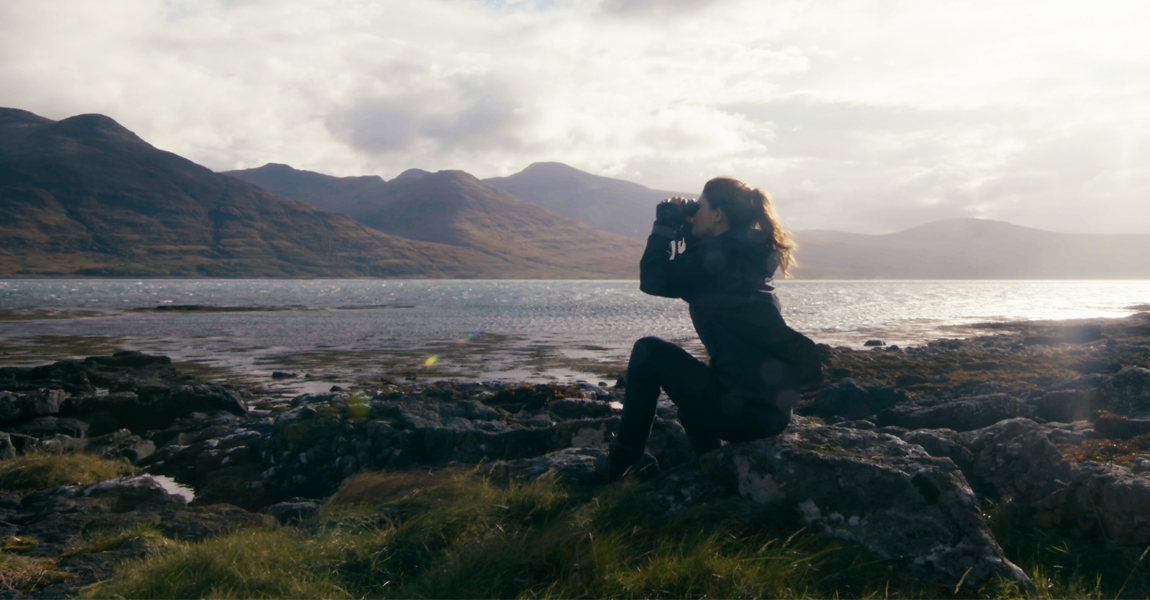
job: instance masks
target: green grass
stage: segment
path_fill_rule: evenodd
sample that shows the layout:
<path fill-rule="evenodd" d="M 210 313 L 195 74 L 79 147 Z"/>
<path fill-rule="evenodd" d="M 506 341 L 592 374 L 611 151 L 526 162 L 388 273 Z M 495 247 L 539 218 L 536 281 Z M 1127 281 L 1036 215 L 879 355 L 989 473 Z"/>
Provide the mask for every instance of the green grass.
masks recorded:
<path fill-rule="evenodd" d="M 1030 574 L 1039 591 L 1039 597 L 1048 598 L 1150 598 L 1150 548 L 1133 548 L 1107 543 L 1099 532 L 1075 536 L 1065 534 L 1053 529 L 1037 528 L 1021 520 L 1010 506 L 991 506 L 987 514 L 991 528 L 1007 556 Z"/>
<path fill-rule="evenodd" d="M 92 454 L 80 453 L 52 454 L 54 453 L 31 452 L 24 455 L 8 459 L 0 460 L 0 489 L 28 492 L 48 489 L 64 485 L 88 486 L 104 481 L 130 475 L 136 470 L 127 462 L 104 459 Z"/>
<path fill-rule="evenodd" d="M 59 558 L 68 558 L 84 554 L 92 554 L 120 548 L 126 544 L 133 542 L 141 542 L 161 547 L 170 546 L 175 543 L 168 538 L 154 525 L 150 523 L 142 523 L 125 529 L 112 531 L 104 530 L 95 530 L 85 535 L 82 543 L 64 552 Z"/>
<path fill-rule="evenodd" d="M 734 497 L 670 516 L 636 494 L 638 484 L 629 481 L 586 492 L 571 492 L 549 481 L 500 484 L 464 471 L 362 474 L 349 481 L 314 518 L 296 528 L 251 529 L 196 543 L 178 543 L 145 558 L 124 563 L 114 578 L 83 590 L 87 597 L 163 598 L 430 597 L 438 598 L 687 597 L 858 597 L 863 598 L 1024 597 L 1023 591 L 990 581 L 980 589 L 956 589 L 936 578 L 803 528 L 791 508 L 766 509 Z M 1072 542 L 1016 527 L 1008 511 L 996 509 L 989 516 L 1010 557 L 1034 577 L 1041 597 L 1148 597 L 1146 566 L 1127 550 L 1102 550 L 1084 541 Z"/>
<path fill-rule="evenodd" d="M 590 493 L 572 493 L 549 481 L 502 485 L 465 472 L 363 474 L 348 482 L 312 521 L 299 528 L 253 529 L 198 543 L 176 545 L 174 549 L 125 564 L 113 579 L 84 590 L 89 597 L 175 598 L 192 597 L 729 597 L 741 596 L 812 597 L 847 596 L 936 597 L 947 593 L 933 580 L 805 531 L 784 508 L 771 512 L 736 499 L 670 517 L 636 495 L 635 484 L 625 482 Z"/>

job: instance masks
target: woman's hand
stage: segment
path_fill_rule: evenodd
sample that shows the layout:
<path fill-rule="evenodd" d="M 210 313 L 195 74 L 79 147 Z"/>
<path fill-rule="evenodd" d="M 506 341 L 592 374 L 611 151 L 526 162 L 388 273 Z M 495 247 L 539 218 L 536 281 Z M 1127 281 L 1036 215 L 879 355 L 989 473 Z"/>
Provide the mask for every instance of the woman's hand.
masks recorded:
<path fill-rule="evenodd" d="M 661 201 L 656 208 L 656 221 L 665 223 L 669 226 L 675 227 L 684 221 L 683 207 L 686 201 L 686 198 L 674 197 Z"/>

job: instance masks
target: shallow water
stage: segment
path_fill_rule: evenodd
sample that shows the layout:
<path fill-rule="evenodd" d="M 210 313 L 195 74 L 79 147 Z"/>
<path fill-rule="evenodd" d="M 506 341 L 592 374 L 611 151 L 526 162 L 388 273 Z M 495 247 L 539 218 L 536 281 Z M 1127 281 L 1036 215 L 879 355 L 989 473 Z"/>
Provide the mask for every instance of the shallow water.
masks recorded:
<path fill-rule="evenodd" d="M 166 354 L 174 358 L 241 368 L 265 375 L 276 369 L 341 370 L 343 374 L 419 373 L 530 380 L 596 377 L 595 362 L 620 363 L 634 340 L 647 334 L 685 342 L 698 352 L 684 302 L 640 294 L 637 281 L 285 280 L 204 280 L 0 279 L 0 309 L 46 309 L 17 320 L 0 321 L 0 364 L 37 363 L 89 352 L 67 349 L 77 339 Z M 1150 302 L 1150 281 L 781 281 L 776 284 L 787 323 L 820 342 L 858 347 L 869 338 L 905 346 L 940 337 L 966 337 L 970 325 L 989 321 L 1121 317 Z M 194 305 L 283 309 L 240 312 L 153 312 L 155 306 Z"/>

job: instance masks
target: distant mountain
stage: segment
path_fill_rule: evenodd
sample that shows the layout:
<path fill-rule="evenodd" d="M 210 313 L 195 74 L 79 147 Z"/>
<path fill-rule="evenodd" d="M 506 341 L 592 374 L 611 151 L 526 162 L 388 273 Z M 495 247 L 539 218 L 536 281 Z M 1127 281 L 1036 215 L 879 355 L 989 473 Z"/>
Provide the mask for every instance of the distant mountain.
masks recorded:
<path fill-rule="evenodd" d="M 283 164 L 270 163 L 258 168 L 222 172 L 221 174 L 237 178 L 284 197 L 305 202 L 319 209 L 355 216 L 375 211 L 387 185 L 380 176 L 335 177 L 309 171 L 299 170 Z"/>
<path fill-rule="evenodd" d="M 636 183 L 593 175 L 558 162 L 538 162 L 530 165 L 522 171 L 511 176 L 483 179 L 484 183 L 510 193 L 515 196 L 556 212 L 575 218 L 596 228 L 639 240 L 646 240 L 654 217 L 654 207 L 660 200 L 674 196 L 697 197 L 697 193 L 688 193 L 653 190 Z"/>
<path fill-rule="evenodd" d="M 1054 233 L 998 221 L 975 219 L 956 219 L 934 222 L 892 234 L 870 235 L 814 230 L 795 232 L 800 247 L 797 255 L 800 266 L 794 273 L 798 278 L 811 279 L 1150 279 L 1150 235 L 1098 235 Z"/>
<path fill-rule="evenodd" d="M 442 171 L 417 175 L 408 173 L 390 181 L 382 208 L 374 213 L 358 217 L 359 222 L 384 232 L 405 238 L 468 248 L 510 261 L 528 261 L 560 273 L 590 270 L 612 277 L 638 277 L 638 261 L 645 245 L 641 242 L 596 229 L 580 221 L 543 208 L 488 185 L 462 171 Z"/>
<path fill-rule="evenodd" d="M 171 153 L 157 150 L 111 119 L 100 115 L 82 115 L 55 122 L 18 109 L 0 109 L 0 276 L 57 275 L 296 277 L 336 276 L 505 277 L 599 277 L 602 273 L 588 269 L 549 270 L 534 261 L 511 261 L 463 247 L 400 238 L 360 225 L 344 215 L 318 210 L 306 204 L 283 198 L 243 181 L 218 174 Z"/>

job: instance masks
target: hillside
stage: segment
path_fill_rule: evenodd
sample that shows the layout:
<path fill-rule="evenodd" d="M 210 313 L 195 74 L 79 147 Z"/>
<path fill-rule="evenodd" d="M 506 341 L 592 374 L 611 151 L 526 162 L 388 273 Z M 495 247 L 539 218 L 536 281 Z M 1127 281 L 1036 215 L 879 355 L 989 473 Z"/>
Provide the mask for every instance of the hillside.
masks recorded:
<path fill-rule="evenodd" d="M 538 162 L 530 165 L 522 171 L 511 176 L 485 179 L 484 183 L 543 207 L 579 220 L 596 228 L 639 240 L 646 240 L 654 214 L 654 207 L 659 201 L 672 196 L 697 197 L 697 192 L 689 193 L 654 190 L 632 182 L 593 175 L 563 164 L 554 162 Z"/>
<path fill-rule="evenodd" d="M 538 206 L 495 188 L 462 171 L 442 171 L 431 174 L 400 176 L 390 182 L 382 208 L 373 213 L 357 217 L 360 222 L 383 232 L 409 239 L 468 248 L 501 259 L 556 271 L 558 277 L 568 278 L 573 273 L 589 270 L 611 277 L 636 277 L 644 243 L 590 227 L 577 220 Z"/>
<path fill-rule="evenodd" d="M 800 266 L 794 274 L 800 279 L 1150 279 L 1150 235 L 1098 235 L 1054 233 L 991 220 L 971 219 L 954 219 L 930 223 L 892 234 L 870 235 L 814 230 L 795 232 L 800 248 L 798 255 Z"/>
<path fill-rule="evenodd" d="M 393 277 L 514 277 L 519 272 L 488 256 L 465 248 L 401 239 L 363 226 L 343 215 L 319 210 L 301 202 L 285 199 L 250 184 L 218 174 L 171 153 L 159 151 L 105 115 L 82 115 L 55 122 L 17 109 L 0 109 L 0 276 L 102 276 L 343 277 L 366 276 Z"/>
<path fill-rule="evenodd" d="M 387 186 L 386 182 L 379 176 L 336 177 L 308 171 L 298 170 L 283 164 L 270 163 L 258 168 L 223 172 L 219 173 L 248 182 L 280 196 L 305 202 L 319 209 L 355 216 L 374 211 Z"/>

